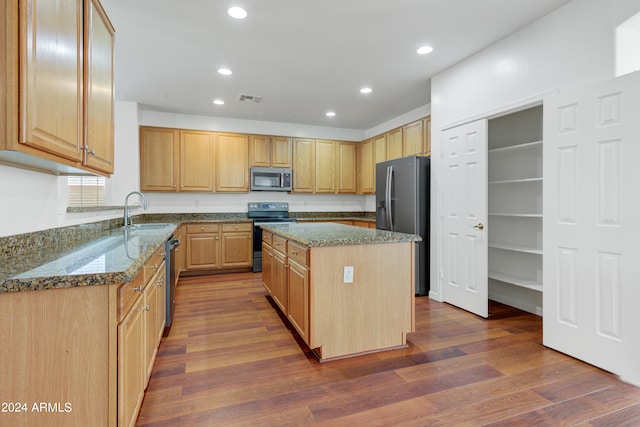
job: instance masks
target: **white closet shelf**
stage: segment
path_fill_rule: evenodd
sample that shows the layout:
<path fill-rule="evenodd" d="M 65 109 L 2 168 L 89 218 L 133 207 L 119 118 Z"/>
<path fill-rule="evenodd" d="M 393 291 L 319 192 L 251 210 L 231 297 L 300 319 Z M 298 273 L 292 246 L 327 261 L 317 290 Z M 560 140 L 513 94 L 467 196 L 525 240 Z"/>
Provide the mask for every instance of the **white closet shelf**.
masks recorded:
<path fill-rule="evenodd" d="M 540 292 L 544 291 L 543 290 L 543 286 L 541 282 L 531 279 L 524 278 L 490 270 L 488 273 L 488 278 L 497 280 L 518 286 Z"/>
<path fill-rule="evenodd" d="M 518 179 L 502 180 L 488 181 L 489 186 L 490 185 L 495 184 L 507 184 L 528 183 L 533 183 L 538 182 L 542 183 L 543 179 L 542 177 L 537 177 L 539 178 L 528 178 Z"/>
<path fill-rule="evenodd" d="M 533 148 L 542 147 L 543 141 L 536 141 L 532 142 L 514 145 L 504 147 L 489 149 L 487 153 L 495 153 L 512 151 Z"/>
<path fill-rule="evenodd" d="M 530 218 L 542 218 L 542 214 L 535 214 L 515 213 L 491 213 L 491 212 L 487 214 L 490 216 L 511 217 Z"/>
<path fill-rule="evenodd" d="M 497 243 L 493 243 L 489 242 L 487 247 L 519 252 L 533 254 L 538 255 L 542 255 L 543 253 L 542 249 L 540 248 L 526 246 L 509 244 Z"/>

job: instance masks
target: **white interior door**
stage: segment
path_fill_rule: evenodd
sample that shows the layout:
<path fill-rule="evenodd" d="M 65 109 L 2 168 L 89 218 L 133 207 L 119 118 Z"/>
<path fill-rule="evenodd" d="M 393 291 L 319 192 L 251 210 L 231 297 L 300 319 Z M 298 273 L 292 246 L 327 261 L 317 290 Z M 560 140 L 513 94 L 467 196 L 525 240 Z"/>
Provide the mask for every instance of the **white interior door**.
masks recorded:
<path fill-rule="evenodd" d="M 444 280 L 442 296 L 444 301 L 484 317 L 488 316 L 487 218 L 487 120 L 481 120 L 443 131 L 444 165 L 445 176 L 443 200 L 444 228 L 442 233 L 444 254 L 443 261 Z"/>
<path fill-rule="evenodd" d="M 544 287 L 543 300 L 543 343 L 548 346 L 619 375 L 625 380 L 640 385 L 640 231 L 637 224 L 640 220 L 640 73 L 634 73 L 585 88 L 565 91 L 544 100 L 544 142 L 543 160 L 544 168 L 543 209 L 544 215 L 543 236 Z"/>

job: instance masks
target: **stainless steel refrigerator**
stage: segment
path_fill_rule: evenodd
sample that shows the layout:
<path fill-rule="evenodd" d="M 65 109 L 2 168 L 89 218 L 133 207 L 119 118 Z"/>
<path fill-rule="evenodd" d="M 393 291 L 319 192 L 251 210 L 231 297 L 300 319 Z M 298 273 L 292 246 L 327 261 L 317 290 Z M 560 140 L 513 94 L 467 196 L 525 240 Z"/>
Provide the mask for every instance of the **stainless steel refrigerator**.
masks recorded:
<path fill-rule="evenodd" d="M 412 234 L 421 235 L 422 241 L 416 244 L 415 256 L 416 274 L 415 291 L 416 295 L 427 295 L 430 289 L 429 280 L 429 223 L 430 175 L 430 157 L 410 156 L 378 163 L 376 167 L 376 227 L 380 229 Z"/>

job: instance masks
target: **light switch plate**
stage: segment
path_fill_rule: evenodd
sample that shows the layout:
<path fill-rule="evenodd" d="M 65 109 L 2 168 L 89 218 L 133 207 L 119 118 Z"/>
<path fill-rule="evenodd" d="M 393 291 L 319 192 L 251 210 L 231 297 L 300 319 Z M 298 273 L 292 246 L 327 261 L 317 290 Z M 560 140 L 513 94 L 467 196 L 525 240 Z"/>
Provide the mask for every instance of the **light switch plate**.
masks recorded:
<path fill-rule="evenodd" d="M 343 278 L 343 283 L 353 283 L 354 277 L 354 267 L 352 266 L 346 266 L 344 267 Z"/>

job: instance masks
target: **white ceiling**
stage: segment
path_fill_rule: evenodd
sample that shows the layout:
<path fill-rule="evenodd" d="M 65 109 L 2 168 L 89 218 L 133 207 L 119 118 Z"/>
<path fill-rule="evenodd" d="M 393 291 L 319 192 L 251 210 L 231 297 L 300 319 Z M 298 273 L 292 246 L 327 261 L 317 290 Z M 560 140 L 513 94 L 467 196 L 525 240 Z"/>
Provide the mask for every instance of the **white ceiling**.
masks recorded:
<path fill-rule="evenodd" d="M 430 77 L 570 1 L 567 0 L 225 0 L 101 0 L 116 30 L 116 100 L 139 102 L 141 109 L 241 119 L 270 121 L 364 130 L 430 103 Z M 234 20 L 225 11 L 236 4 L 249 11 L 246 20 Z M 243 103 L 236 100 L 240 94 L 263 96 L 262 103 Z M 420 56 L 414 52 L 424 43 L 434 47 L 432 54 Z M 233 76 L 223 76 L 215 71 L 222 66 L 233 70 Z M 358 92 L 365 85 L 373 88 L 373 93 L 365 95 Z M 213 98 L 224 98 L 225 106 L 212 105 Z M 337 115 L 331 118 L 324 116 L 330 109 Z"/>

